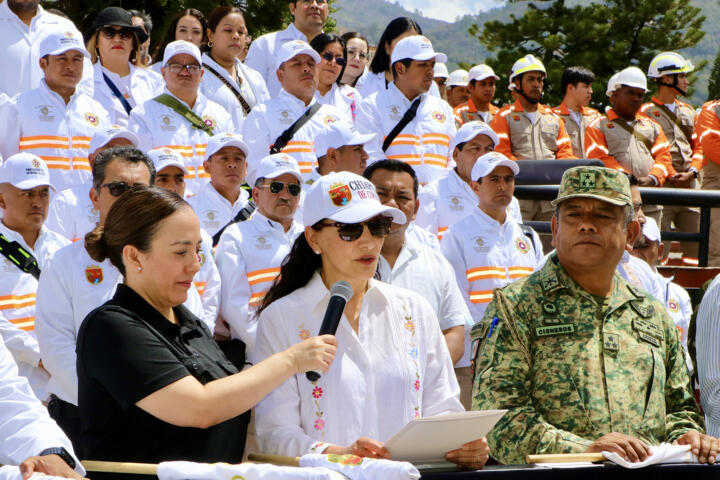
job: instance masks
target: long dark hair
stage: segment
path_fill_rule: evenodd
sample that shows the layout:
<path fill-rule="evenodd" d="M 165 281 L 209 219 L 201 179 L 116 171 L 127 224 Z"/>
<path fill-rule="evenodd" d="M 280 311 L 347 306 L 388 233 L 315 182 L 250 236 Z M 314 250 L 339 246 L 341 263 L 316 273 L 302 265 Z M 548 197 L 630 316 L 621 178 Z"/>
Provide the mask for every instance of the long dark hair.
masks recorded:
<path fill-rule="evenodd" d="M 215 33 L 220 21 L 230 14 L 238 14 L 244 18 L 245 18 L 242 9 L 235 7 L 225 5 L 214 8 L 209 15 L 207 19 L 207 29 Z M 212 49 L 204 42 L 202 50 L 209 53 Z"/>
<path fill-rule="evenodd" d="M 366 44 L 368 59 L 370 54 L 369 47 L 369 43 L 365 37 L 358 32 L 347 32 L 340 36 L 345 41 L 346 45 L 346 54 L 347 52 L 347 45 L 351 39 L 358 39 L 362 41 Z M 349 86 L 355 87 L 359 79 L 363 75 L 362 71 L 353 81 Z M 341 81 L 344 71 L 344 67 L 343 69 L 343 73 L 341 73 L 340 79 Z M 346 66 L 349 59 L 346 57 Z"/>
<path fill-rule="evenodd" d="M 385 49 L 386 44 L 389 46 L 395 39 L 404 33 L 410 31 L 414 31 L 421 36 L 422 32 L 421 28 L 413 19 L 406 17 L 399 17 L 392 20 L 386 27 L 377 45 L 377 49 L 371 63 L 369 68 L 372 73 L 378 74 L 390 70 L 390 58 Z"/>
<path fill-rule="evenodd" d="M 339 35 L 324 33 L 316 35 L 311 41 L 310 46 L 321 55 L 327 45 L 334 43 L 340 44 L 343 52 L 343 56 L 347 62 L 347 53 L 346 42 Z M 346 64 L 342 68 L 335 82 L 336 84 L 340 85 L 343 74 L 345 69 Z"/>
<path fill-rule="evenodd" d="M 322 265 L 321 256 L 313 251 L 306 239 L 304 233 L 301 233 L 294 242 L 290 252 L 283 261 L 279 275 L 275 280 L 265 296 L 261 304 L 256 313 L 257 316 L 273 302 L 305 286 L 310 280 L 316 271 L 320 269 Z M 311 227 L 317 231 L 322 228 L 319 222 Z"/>
<path fill-rule="evenodd" d="M 153 55 L 154 62 L 160 62 L 163 60 L 164 50 L 168 44 L 175 40 L 175 34 L 178 22 L 182 18 L 186 16 L 191 16 L 195 18 L 200 22 L 203 36 L 201 43 L 201 47 L 207 43 L 207 21 L 203 13 L 196 9 L 192 8 L 188 8 L 178 13 L 171 21 L 166 30 L 162 40 L 155 49 Z"/>

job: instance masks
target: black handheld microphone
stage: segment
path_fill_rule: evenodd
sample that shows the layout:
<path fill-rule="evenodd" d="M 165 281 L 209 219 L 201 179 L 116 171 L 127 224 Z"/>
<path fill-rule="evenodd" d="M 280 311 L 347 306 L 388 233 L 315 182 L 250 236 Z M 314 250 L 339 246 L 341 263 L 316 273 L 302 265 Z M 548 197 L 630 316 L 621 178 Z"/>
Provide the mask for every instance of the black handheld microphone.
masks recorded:
<path fill-rule="evenodd" d="M 333 336 L 336 332 L 346 304 L 349 299 L 353 296 L 353 289 L 349 283 L 341 280 L 334 283 L 330 290 L 330 299 L 320 328 L 319 335 L 332 334 Z M 306 374 L 307 379 L 312 382 L 319 380 L 321 376 L 319 372 L 309 371 Z"/>

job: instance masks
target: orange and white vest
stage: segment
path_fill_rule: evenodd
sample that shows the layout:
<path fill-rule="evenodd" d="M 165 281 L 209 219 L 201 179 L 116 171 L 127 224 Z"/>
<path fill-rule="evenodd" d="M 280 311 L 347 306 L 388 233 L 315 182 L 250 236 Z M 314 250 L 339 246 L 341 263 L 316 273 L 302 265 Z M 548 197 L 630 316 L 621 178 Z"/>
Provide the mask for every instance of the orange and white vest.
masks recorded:
<path fill-rule="evenodd" d="M 295 240 L 303 231 L 303 226 L 295 222 L 286 233 L 280 223 L 270 220 L 257 210 L 251 218 L 228 227 L 222 235 L 218 244 L 215 258 L 221 277 L 221 316 L 229 325 L 232 338 L 241 339 L 250 351 L 254 345 L 257 325 L 255 313 L 273 282 L 280 272 L 281 263 L 290 251 Z"/>
<path fill-rule="evenodd" d="M 202 166 L 206 147 L 209 137 L 206 132 L 193 126 L 190 122 L 172 109 L 153 100 L 148 100 L 135 107 L 131 112 L 128 123 L 128 129 L 137 134 L 140 140 L 140 149 L 146 152 L 154 148 L 168 147 L 177 151 L 182 157 L 189 174 L 186 175 L 186 195 L 191 196 L 197 194 L 203 185 L 209 182 L 210 176 Z M 205 98 L 199 91 L 192 111 L 204 120 L 206 124 L 213 128 L 214 134 L 229 132 L 235 133 L 231 116 L 219 105 Z M 166 88 L 163 93 L 172 95 Z"/>
<path fill-rule="evenodd" d="M 0 117 L 0 151 L 5 159 L 14 153 L 25 152 L 35 154 L 44 160 L 48 166 L 51 182 L 57 191 L 83 184 L 91 185 L 91 169 L 87 158 L 91 138 L 99 128 L 107 128 L 109 115 L 99 103 L 87 95 L 76 91 L 67 105 L 60 95 L 50 89 L 43 79 L 39 87 L 21 94 L 4 105 Z"/>
<path fill-rule="evenodd" d="M 255 107 L 246 118 L 243 127 L 243 138 L 250 150 L 250 154 L 248 158 L 248 177 L 253 178 L 253 170 L 263 157 L 269 156 L 269 151 L 276 139 L 310 108 L 317 101 L 314 97 L 308 106 L 303 101 L 282 89 L 275 97 Z M 317 159 L 314 146 L 314 139 L 330 124 L 337 121 L 342 121 L 345 116 L 340 110 L 330 105 L 322 105 L 318 111 L 294 134 L 292 138 L 282 150 L 297 161 L 304 180 L 308 180 L 312 171 L 317 165 Z"/>
<path fill-rule="evenodd" d="M 373 133 L 377 136 L 365 145 L 365 149 L 369 156 L 368 164 L 387 158 L 404 161 L 415 169 L 420 183 L 425 184 L 444 177 L 448 171 L 448 164 L 451 159 L 450 144 L 456 133 L 456 127 L 452 108 L 444 100 L 428 94 L 423 94 L 416 115 L 392 142 L 385 153 L 382 148 L 384 140 L 401 120 L 412 103 L 392 82 L 386 90 L 380 90 L 362 101 L 358 109 L 354 127 L 361 133 Z"/>

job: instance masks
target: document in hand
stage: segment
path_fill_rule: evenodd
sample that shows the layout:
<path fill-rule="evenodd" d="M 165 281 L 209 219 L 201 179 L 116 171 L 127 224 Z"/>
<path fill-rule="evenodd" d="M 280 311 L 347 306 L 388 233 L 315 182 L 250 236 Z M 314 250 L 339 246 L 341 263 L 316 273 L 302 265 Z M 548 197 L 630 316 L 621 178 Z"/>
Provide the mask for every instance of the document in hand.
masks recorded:
<path fill-rule="evenodd" d="M 470 411 L 415 419 L 407 424 L 383 444 L 390 452 L 392 460 L 416 463 L 424 463 L 444 461 L 446 452 L 460 448 L 464 444 L 484 437 L 508 410 L 485 410 L 483 411 Z"/>

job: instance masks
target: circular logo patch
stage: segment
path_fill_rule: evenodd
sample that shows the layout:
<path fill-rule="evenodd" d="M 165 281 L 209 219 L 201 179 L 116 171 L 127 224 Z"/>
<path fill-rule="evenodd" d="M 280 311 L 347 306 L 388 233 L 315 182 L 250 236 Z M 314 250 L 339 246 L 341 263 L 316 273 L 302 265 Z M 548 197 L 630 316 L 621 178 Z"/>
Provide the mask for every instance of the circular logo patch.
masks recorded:
<path fill-rule="evenodd" d="M 526 254 L 529 252 L 529 248 L 527 242 L 522 239 L 518 238 L 516 241 L 516 247 L 521 253 Z"/>
<path fill-rule="evenodd" d="M 33 158 L 31 163 L 34 168 L 39 168 L 41 167 L 41 163 L 40 162 L 37 158 Z"/>
<path fill-rule="evenodd" d="M 668 310 L 673 313 L 676 313 L 680 311 L 679 305 L 677 301 L 671 298 L 668 302 Z"/>
<path fill-rule="evenodd" d="M 446 117 L 442 112 L 436 111 L 432 113 L 432 116 L 436 121 L 440 123 L 444 123 L 446 121 Z"/>
<path fill-rule="evenodd" d="M 204 116 L 202 117 L 204 122 L 208 127 L 213 128 L 217 125 L 217 122 L 212 118 L 208 116 Z"/>
<path fill-rule="evenodd" d="M 93 126 L 98 126 L 99 124 L 99 120 L 97 116 L 94 114 L 89 112 L 84 115 L 87 122 Z"/>

